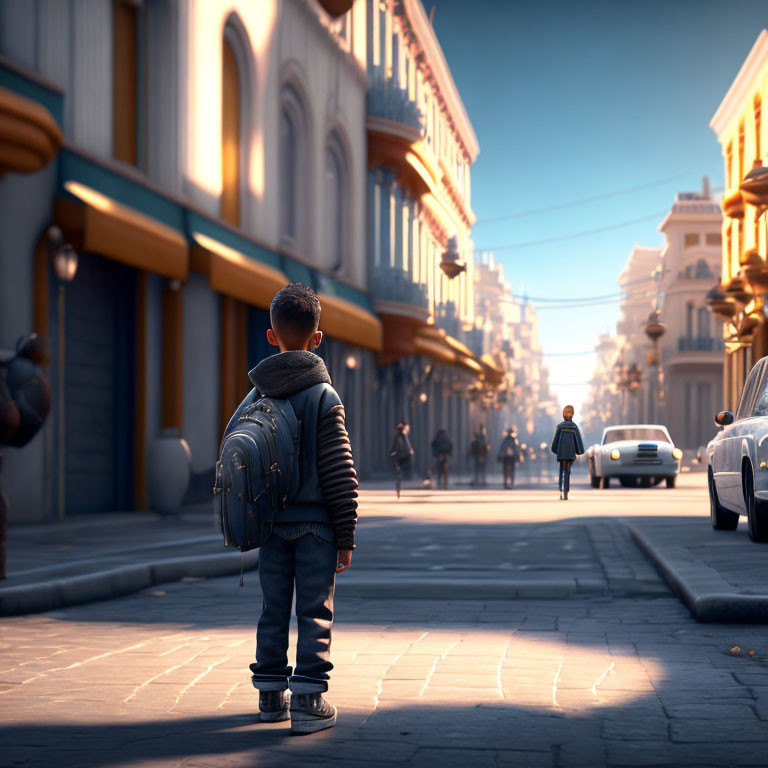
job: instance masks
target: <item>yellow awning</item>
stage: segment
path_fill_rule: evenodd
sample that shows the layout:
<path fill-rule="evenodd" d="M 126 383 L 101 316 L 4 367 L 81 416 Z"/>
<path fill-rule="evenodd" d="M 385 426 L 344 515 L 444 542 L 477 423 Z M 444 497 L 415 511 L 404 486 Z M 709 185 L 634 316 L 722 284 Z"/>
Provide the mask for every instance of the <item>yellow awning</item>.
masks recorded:
<path fill-rule="evenodd" d="M 318 297 L 321 304 L 321 312 L 320 329 L 330 337 L 353 345 L 376 351 L 381 351 L 383 347 L 382 340 L 383 334 L 381 321 L 375 315 L 354 303 L 334 295 L 319 292 Z"/>
<path fill-rule="evenodd" d="M 446 342 L 456 351 L 460 354 L 470 358 L 474 358 L 473 352 L 464 344 L 458 340 L 453 337 L 446 335 Z"/>
<path fill-rule="evenodd" d="M 414 347 L 417 353 L 429 358 L 436 362 L 451 365 L 457 364 L 457 355 L 447 342 L 445 331 L 434 326 L 424 326 L 419 328 L 414 338 Z"/>
<path fill-rule="evenodd" d="M 117 202 L 98 191 L 74 181 L 67 181 L 64 185 L 68 192 L 83 202 L 85 206 L 60 206 L 61 225 L 65 228 L 74 227 L 82 232 L 82 249 L 107 257 L 136 268 L 179 280 L 186 280 L 188 273 L 188 245 L 184 236 L 174 229 L 134 209 Z"/>
<path fill-rule="evenodd" d="M 483 372 L 483 368 L 481 364 L 474 359 L 470 357 L 463 356 L 459 356 L 458 360 L 460 364 L 467 368 L 473 372 L 478 374 Z"/>
<path fill-rule="evenodd" d="M 215 291 L 260 308 L 269 308 L 273 297 L 280 290 L 291 282 L 281 270 L 249 257 L 215 239 L 201 233 L 194 232 L 192 236 L 195 242 L 192 253 L 191 266 L 194 270 L 208 275 L 210 288 Z"/>

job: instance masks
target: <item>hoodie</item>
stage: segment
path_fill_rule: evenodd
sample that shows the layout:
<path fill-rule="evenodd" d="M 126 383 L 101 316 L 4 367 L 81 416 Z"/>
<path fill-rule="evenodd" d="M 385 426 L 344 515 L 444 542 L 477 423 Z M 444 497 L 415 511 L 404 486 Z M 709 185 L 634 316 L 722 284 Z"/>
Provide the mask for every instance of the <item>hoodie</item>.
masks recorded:
<path fill-rule="evenodd" d="M 234 414 L 226 430 L 238 419 L 241 410 L 261 396 L 286 399 L 290 402 L 300 423 L 300 455 L 301 487 L 298 495 L 276 519 L 275 523 L 329 522 L 335 530 L 337 549 L 354 549 L 357 514 L 357 478 L 345 421 L 345 412 L 339 397 L 331 385 L 331 380 L 322 358 L 309 351 L 288 351 L 266 358 L 248 373 L 254 388 Z"/>

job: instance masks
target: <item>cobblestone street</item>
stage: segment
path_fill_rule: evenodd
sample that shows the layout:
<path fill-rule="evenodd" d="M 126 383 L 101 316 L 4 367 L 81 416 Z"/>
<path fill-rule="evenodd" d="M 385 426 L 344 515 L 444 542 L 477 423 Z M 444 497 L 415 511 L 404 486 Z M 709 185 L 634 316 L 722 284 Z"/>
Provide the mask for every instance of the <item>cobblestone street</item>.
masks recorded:
<path fill-rule="evenodd" d="M 639 551 L 606 520 L 580 523 L 584 502 L 568 508 L 551 501 L 552 492 L 521 491 L 519 507 L 479 495 L 473 536 L 455 514 L 467 509 L 466 492 L 455 491 L 432 503 L 413 494 L 398 504 L 381 492 L 364 494 L 359 550 L 350 572 L 338 578 L 331 700 L 340 710 L 336 728 L 310 737 L 291 737 L 285 723 L 262 725 L 248 671 L 260 601 L 257 574 L 246 574 L 245 587 L 239 590 L 236 577 L 171 583 L 116 600 L 2 620 L 0 764 L 30 766 L 262 766 L 303 764 L 364 766 L 765 766 L 768 752 L 768 625 L 699 624 L 668 590 Z M 584 590 L 551 599 L 500 599 L 502 576 L 519 585 L 521 572 L 532 586 L 540 579 L 554 595 L 574 574 L 585 573 Z M 701 513 L 701 491 L 659 492 L 655 498 L 680 514 Z M 407 598 L 401 568 L 412 583 L 446 573 L 442 599 Z M 642 507 L 642 493 L 593 497 L 592 515 L 614 513 L 619 497 L 628 515 Z M 485 579 L 499 599 L 455 599 L 451 585 L 463 580 L 478 590 Z M 360 594 L 377 579 L 382 583 L 368 598 Z"/>

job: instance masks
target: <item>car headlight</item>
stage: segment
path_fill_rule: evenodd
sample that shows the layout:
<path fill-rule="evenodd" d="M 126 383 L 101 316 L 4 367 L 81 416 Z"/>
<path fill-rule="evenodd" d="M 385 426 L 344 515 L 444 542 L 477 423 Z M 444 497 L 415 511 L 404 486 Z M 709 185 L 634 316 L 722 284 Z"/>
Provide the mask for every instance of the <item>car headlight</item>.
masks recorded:
<path fill-rule="evenodd" d="M 677 460 L 681 460 L 683 456 L 683 452 L 680 448 L 674 447 L 672 452 L 672 456 Z"/>
<path fill-rule="evenodd" d="M 610 456 L 612 460 L 619 460 L 620 458 L 620 451 L 617 449 L 613 449 L 611 452 Z"/>

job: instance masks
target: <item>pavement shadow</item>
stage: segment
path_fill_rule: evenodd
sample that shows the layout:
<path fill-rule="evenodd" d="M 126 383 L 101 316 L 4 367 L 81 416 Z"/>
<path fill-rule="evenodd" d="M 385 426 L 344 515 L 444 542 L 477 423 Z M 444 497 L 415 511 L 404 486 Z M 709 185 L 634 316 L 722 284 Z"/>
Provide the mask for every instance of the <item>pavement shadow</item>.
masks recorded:
<path fill-rule="evenodd" d="M 257 722 L 255 712 L 204 717 L 166 718 L 141 722 L 13 725 L 0 727 L 3 764 L 63 768 L 113 768 L 130 765 L 177 766 L 208 768 L 227 766 L 364 766 L 374 768 L 396 765 L 430 767 L 497 765 L 539 768 L 546 766 L 614 766 L 691 765 L 706 766 L 763 765 L 768 738 L 760 721 L 729 725 L 729 745 L 716 721 L 699 719 L 693 715 L 669 719 L 658 699 L 666 700 L 663 692 L 643 694 L 630 703 L 603 706 L 586 702 L 562 712 L 504 702 L 483 701 L 433 705 L 411 700 L 384 703 L 370 716 L 341 711 L 337 727 L 308 736 L 291 736 L 288 723 L 264 724 Z M 688 690 L 667 700 L 682 713 L 700 692 Z M 750 713 L 745 699 L 743 705 L 730 701 L 729 712 L 743 707 L 744 715 Z"/>

